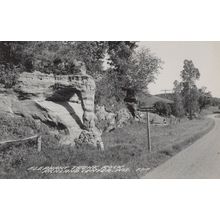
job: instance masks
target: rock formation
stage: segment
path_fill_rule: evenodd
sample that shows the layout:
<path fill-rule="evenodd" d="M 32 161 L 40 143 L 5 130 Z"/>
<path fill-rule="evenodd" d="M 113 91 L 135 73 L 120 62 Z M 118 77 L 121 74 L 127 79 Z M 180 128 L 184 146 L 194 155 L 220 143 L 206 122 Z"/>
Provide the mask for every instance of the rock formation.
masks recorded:
<path fill-rule="evenodd" d="M 99 129 L 100 129 L 104 132 L 109 132 L 115 129 L 116 127 L 116 114 L 111 112 L 108 112 L 106 111 L 104 106 L 98 106 L 97 104 L 96 109 L 96 115 L 98 120 L 97 122 Z"/>
<path fill-rule="evenodd" d="M 101 132 L 96 127 L 95 123 L 96 117 L 94 111 L 94 102 L 96 86 L 93 78 L 86 74 L 85 68 L 81 65 L 78 72 L 72 75 L 63 75 L 43 74 L 39 72 L 29 73 L 25 72 L 20 75 L 19 81 L 15 89 L 18 99 L 13 96 L 13 104 L 9 103 L 8 108 L 4 107 L 4 111 L 24 116 L 30 116 L 33 118 L 41 121 L 49 126 L 55 127 L 62 131 L 63 134 L 61 140 L 62 144 L 68 144 L 75 145 L 74 141 L 90 144 L 103 150 L 104 148 L 101 137 Z M 2 102 L 6 102 L 6 99 L 2 100 Z"/>

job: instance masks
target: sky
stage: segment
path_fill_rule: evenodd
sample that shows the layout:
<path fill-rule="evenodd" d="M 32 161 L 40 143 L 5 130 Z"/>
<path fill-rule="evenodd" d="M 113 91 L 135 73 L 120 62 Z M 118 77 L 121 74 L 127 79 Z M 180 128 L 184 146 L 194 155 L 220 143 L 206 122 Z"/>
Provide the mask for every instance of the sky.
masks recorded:
<path fill-rule="evenodd" d="M 193 61 L 195 67 L 199 69 L 201 75 L 199 80 L 197 84 L 198 87 L 206 86 L 208 91 L 211 91 L 212 95 L 216 97 L 220 97 L 220 42 L 210 42 L 206 41 L 202 42 L 196 41 L 192 42 L 170 41 L 165 41 L 161 42 L 157 41 L 149 42 L 151 41 L 144 41 L 139 43 L 139 47 L 150 48 L 151 52 L 159 57 L 164 61 L 163 68 L 160 72 L 155 83 L 149 84 L 149 90 L 151 94 L 164 93 L 160 90 L 169 89 L 173 90 L 173 82 L 176 80 L 180 81 L 180 73 L 183 68 L 183 63 L 184 59 L 189 59 Z"/>

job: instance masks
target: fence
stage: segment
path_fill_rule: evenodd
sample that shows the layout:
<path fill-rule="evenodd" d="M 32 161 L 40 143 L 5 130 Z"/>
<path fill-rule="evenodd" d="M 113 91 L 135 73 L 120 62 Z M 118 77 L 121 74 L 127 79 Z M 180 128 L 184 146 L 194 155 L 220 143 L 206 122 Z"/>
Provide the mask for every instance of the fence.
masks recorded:
<path fill-rule="evenodd" d="M 42 139 L 41 135 L 35 135 L 25 138 L 13 140 L 1 141 L 0 144 L 0 150 L 2 149 L 1 145 L 9 143 L 17 142 L 28 141 L 26 140 L 36 139 L 36 143 L 38 152 L 39 152 L 41 151 Z"/>

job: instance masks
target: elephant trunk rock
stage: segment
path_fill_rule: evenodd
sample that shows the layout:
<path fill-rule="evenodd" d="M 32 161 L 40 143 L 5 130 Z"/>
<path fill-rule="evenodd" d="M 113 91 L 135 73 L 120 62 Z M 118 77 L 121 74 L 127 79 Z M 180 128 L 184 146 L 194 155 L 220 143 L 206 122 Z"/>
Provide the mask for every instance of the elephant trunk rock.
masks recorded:
<path fill-rule="evenodd" d="M 39 72 L 29 73 L 25 72 L 20 75 L 18 86 L 15 90 L 18 92 L 22 99 L 31 99 L 35 101 L 40 105 L 41 102 L 45 104 L 50 103 L 58 104 L 67 110 L 71 117 L 76 112 L 71 108 L 72 104 L 69 104 L 78 96 L 78 102 L 80 102 L 83 113 L 82 117 L 77 117 L 76 121 L 81 129 L 80 135 L 75 138 L 75 142 L 79 147 L 79 144 L 85 144 L 92 145 L 97 148 L 103 150 L 104 146 L 101 137 L 101 133 L 96 126 L 95 122 L 96 120 L 96 116 L 94 112 L 94 104 L 96 87 L 94 78 L 84 72 L 78 73 L 74 75 L 63 75 L 43 74 Z M 65 116 L 57 112 L 55 113 L 61 118 Z M 76 119 L 76 115 L 75 117 L 72 121 Z"/>

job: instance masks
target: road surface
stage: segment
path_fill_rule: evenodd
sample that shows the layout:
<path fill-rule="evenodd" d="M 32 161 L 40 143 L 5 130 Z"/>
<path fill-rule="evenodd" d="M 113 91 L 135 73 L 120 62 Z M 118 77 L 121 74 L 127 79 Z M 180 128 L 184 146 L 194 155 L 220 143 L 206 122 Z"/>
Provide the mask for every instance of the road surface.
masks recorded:
<path fill-rule="evenodd" d="M 151 171 L 146 175 L 141 178 L 148 179 L 207 179 L 212 178 L 210 179 L 220 178 L 220 118 L 215 118 L 215 115 L 209 116 L 215 120 L 215 125 L 213 129 L 207 134 L 187 148 L 176 155 L 161 165 Z"/>

